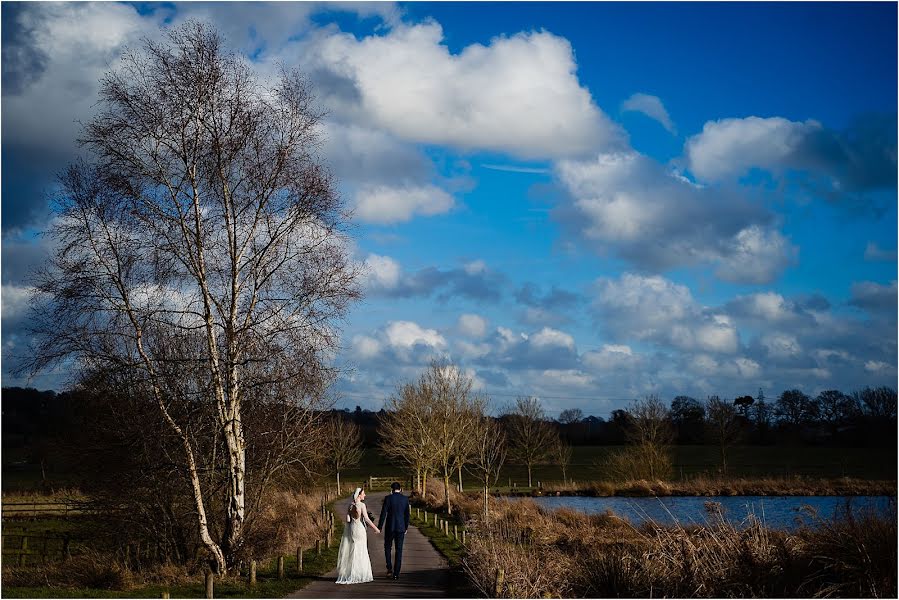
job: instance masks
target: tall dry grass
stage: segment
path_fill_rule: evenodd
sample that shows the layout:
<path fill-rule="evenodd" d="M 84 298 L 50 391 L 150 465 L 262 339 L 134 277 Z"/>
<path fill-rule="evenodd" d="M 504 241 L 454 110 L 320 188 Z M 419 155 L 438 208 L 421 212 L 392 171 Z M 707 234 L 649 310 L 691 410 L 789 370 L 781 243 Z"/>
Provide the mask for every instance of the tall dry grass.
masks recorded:
<path fill-rule="evenodd" d="M 563 482 L 550 482 L 543 485 L 543 493 L 565 493 L 598 496 L 718 496 L 749 495 L 772 496 L 828 496 L 897 495 L 897 481 L 868 480 L 843 477 L 839 478 L 773 477 L 749 478 L 727 478 L 697 477 L 686 481 L 631 479 L 616 481 Z"/>
<path fill-rule="evenodd" d="M 127 563 L 121 551 L 103 550 L 91 546 L 91 540 L 84 540 L 69 559 L 19 567 L 8 561 L 3 565 L 2 585 L 12 587 L 85 588 L 125 591 L 144 586 L 160 584 L 171 586 L 194 583 L 209 564 L 202 551 L 181 563 L 140 561 L 134 560 L 134 555 Z M 297 492 L 284 489 L 272 489 L 261 501 L 260 508 L 246 525 L 241 560 L 255 559 L 264 560 L 281 554 L 292 555 L 299 546 L 307 548 L 323 537 L 327 524 L 319 511 L 322 494 L 317 491 Z"/>
<path fill-rule="evenodd" d="M 870 513 L 826 521 L 819 519 L 795 534 L 767 529 L 761 521 L 750 514 L 743 526 L 730 525 L 711 505 L 707 526 L 665 527 L 649 524 L 636 528 L 612 514 L 589 515 L 569 510 L 546 511 L 530 501 L 518 502 L 497 502 L 491 520 L 479 523 L 470 537 L 464 567 L 477 587 L 487 596 L 494 596 L 497 570 L 504 570 L 500 597 L 770 597 L 823 596 L 879 597 L 896 596 L 896 515 L 885 517 Z"/>

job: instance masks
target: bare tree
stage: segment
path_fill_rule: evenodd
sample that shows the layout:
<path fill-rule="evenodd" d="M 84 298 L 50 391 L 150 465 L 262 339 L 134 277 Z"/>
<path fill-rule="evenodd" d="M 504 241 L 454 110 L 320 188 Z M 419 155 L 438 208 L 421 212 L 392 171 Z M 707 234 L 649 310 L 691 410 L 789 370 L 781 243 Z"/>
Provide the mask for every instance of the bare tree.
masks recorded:
<path fill-rule="evenodd" d="M 342 470 L 357 465 L 362 457 L 362 436 L 358 425 L 342 415 L 338 414 L 329 419 L 324 429 L 325 433 L 325 443 L 326 463 L 331 473 L 335 474 L 338 495 L 341 491 L 340 474 Z"/>
<path fill-rule="evenodd" d="M 274 84 L 260 83 L 244 60 L 224 53 L 220 36 L 204 24 L 190 22 L 169 32 L 164 43 L 145 41 L 139 50 L 126 52 L 119 67 L 102 78 L 98 115 L 85 127 L 82 141 L 94 163 L 71 166 L 62 178 L 63 192 L 55 204 L 57 217 L 49 234 L 59 244 L 52 262 L 37 281 L 35 370 L 69 357 L 94 370 L 131 370 L 150 394 L 184 459 L 183 473 L 193 494 L 197 531 L 220 573 L 225 573 L 238 554 L 247 513 L 247 399 L 272 386 L 291 390 L 299 398 L 319 398 L 335 373 L 325 365 L 338 340 L 335 324 L 358 294 L 343 232 L 345 217 L 331 177 L 315 158 L 320 114 L 302 77 L 286 71 Z M 223 491 L 205 492 L 199 453 L 204 442 L 174 408 L 180 401 L 208 414 L 215 426 L 208 434 L 222 440 L 223 452 L 216 457 L 226 475 Z M 209 518 L 225 523 L 214 540 Z M 221 493 L 222 514 L 208 514 Z"/>
<path fill-rule="evenodd" d="M 508 432 L 510 443 L 509 455 L 515 461 L 525 465 L 528 473 L 528 486 L 533 487 L 532 469 L 535 465 L 546 461 L 551 455 L 553 442 L 556 435 L 554 430 L 545 419 L 545 414 L 537 398 L 531 397 L 518 397 L 515 404 L 507 414 Z"/>
<path fill-rule="evenodd" d="M 426 493 L 428 476 L 434 468 L 433 435 L 433 404 L 429 389 L 422 388 L 416 383 L 407 383 L 400 386 L 396 393 L 387 399 L 379 424 L 380 447 L 385 456 L 407 464 L 415 475 L 415 486 L 422 494 Z"/>
<path fill-rule="evenodd" d="M 502 468 L 505 462 L 507 450 L 506 437 L 502 427 L 492 417 L 482 416 L 476 423 L 474 429 L 476 444 L 471 467 L 484 490 L 484 517 L 486 521 L 489 517 L 489 488 L 496 485 Z"/>
<path fill-rule="evenodd" d="M 483 411 L 483 401 L 472 393 L 472 379 L 461 371 L 457 366 L 444 363 L 433 362 L 420 380 L 419 385 L 425 396 L 432 398 L 431 445 L 434 462 L 441 474 L 444 485 L 444 496 L 448 514 L 452 514 L 452 504 L 449 492 L 451 476 L 460 458 L 466 456 L 470 445 L 470 431 Z"/>
<path fill-rule="evenodd" d="M 721 455 L 722 467 L 722 472 L 727 474 L 727 448 L 735 443 L 742 434 L 740 424 L 737 418 L 739 412 L 734 404 L 722 400 L 717 396 L 711 396 L 706 403 L 706 421 L 710 437 L 719 447 Z"/>
<path fill-rule="evenodd" d="M 580 422 L 584 418 L 582 409 L 578 408 L 571 408 L 563 410 L 560 414 L 559 422 L 568 425 Z"/>
<path fill-rule="evenodd" d="M 674 431 L 669 411 L 657 396 L 651 395 L 633 402 L 624 414 L 623 422 L 625 435 L 630 446 L 612 456 L 610 463 L 612 471 L 622 477 L 636 478 L 663 479 L 669 477 L 671 469 L 670 446 L 674 437 Z"/>
<path fill-rule="evenodd" d="M 552 456 L 555 462 L 561 469 L 563 477 L 563 483 L 567 485 L 567 471 L 572 459 L 572 448 L 560 435 L 556 440 L 552 447 Z"/>

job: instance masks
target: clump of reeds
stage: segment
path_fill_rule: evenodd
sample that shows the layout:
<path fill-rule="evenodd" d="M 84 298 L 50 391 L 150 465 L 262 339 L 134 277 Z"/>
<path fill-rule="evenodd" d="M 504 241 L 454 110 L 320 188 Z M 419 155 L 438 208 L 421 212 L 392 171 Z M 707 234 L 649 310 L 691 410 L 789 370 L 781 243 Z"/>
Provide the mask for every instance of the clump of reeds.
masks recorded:
<path fill-rule="evenodd" d="M 834 520 L 816 522 L 796 533 L 768 529 L 753 513 L 742 524 L 729 523 L 715 506 L 710 506 L 705 525 L 663 526 L 650 522 L 637 527 L 610 513 L 588 515 L 571 510 L 547 511 L 528 501 L 497 503 L 489 520 L 478 522 L 470 541 L 464 566 L 477 587 L 486 594 L 507 597 L 639 597 L 662 596 L 685 597 L 757 597 L 824 596 L 879 597 L 896 596 L 896 517 L 870 513 L 836 515 Z M 497 574 L 502 570 L 502 585 L 497 589 Z"/>

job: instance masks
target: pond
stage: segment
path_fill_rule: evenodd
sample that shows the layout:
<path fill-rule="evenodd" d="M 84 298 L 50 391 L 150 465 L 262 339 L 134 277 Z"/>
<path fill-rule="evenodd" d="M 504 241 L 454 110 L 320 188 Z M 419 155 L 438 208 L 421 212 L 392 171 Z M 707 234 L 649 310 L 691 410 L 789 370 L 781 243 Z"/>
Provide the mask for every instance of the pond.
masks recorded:
<path fill-rule="evenodd" d="M 714 520 L 707 507 L 710 502 L 719 503 L 725 519 L 736 525 L 745 522 L 750 514 L 756 515 L 766 527 L 793 531 L 803 523 L 814 525 L 815 519 L 811 517 L 806 507 L 811 507 L 821 519 L 830 519 L 838 512 L 844 512 L 848 502 L 854 515 L 862 511 L 873 511 L 886 515 L 895 515 L 896 498 L 889 496 L 727 496 L 683 497 L 679 496 L 661 497 L 569 497 L 538 497 L 532 499 L 539 505 L 550 509 L 569 508 L 593 514 L 611 510 L 614 514 L 628 519 L 635 525 L 651 520 L 664 525 L 706 524 Z"/>

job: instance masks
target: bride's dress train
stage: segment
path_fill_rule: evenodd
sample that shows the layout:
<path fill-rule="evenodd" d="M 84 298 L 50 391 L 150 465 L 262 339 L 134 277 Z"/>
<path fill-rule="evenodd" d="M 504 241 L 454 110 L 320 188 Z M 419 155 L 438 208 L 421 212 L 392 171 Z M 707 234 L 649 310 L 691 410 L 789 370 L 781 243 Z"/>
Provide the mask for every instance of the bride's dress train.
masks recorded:
<path fill-rule="evenodd" d="M 353 584 L 373 581 L 371 564 L 367 546 L 366 524 L 375 528 L 369 517 L 364 503 L 358 501 L 349 508 L 356 507 L 359 517 L 353 518 L 348 511 L 347 524 L 339 548 L 337 569 L 338 577 L 336 583 L 341 584 Z"/>

